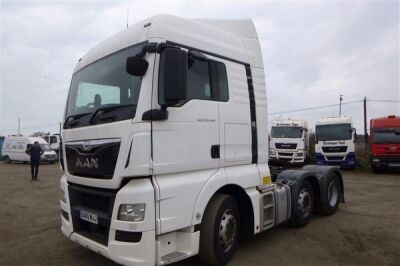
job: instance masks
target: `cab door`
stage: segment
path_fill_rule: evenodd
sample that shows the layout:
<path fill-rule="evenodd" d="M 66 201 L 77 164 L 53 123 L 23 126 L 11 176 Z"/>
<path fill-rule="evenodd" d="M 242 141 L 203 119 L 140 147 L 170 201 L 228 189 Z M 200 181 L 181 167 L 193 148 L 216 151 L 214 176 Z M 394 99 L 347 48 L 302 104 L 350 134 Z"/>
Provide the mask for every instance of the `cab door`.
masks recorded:
<path fill-rule="evenodd" d="M 165 109 L 169 116 L 159 121 L 152 120 L 153 145 L 152 149 L 153 171 L 154 175 L 220 168 L 219 153 L 220 142 L 218 104 L 215 94 L 212 90 L 212 82 L 210 74 L 210 61 L 203 55 L 176 47 L 164 49 L 157 57 L 156 63 L 155 80 L 160 80 L 153 88 L 153 104 L 152 108 L 157 110 Z M 163 82 L 177 82 L 175 77 L 166 77 L 170 75 L 175 75 L 178 70 L 186 73 L 186 82 L 181 80 L 184 84 L 175 84 L 180 86 L 184 97 L 172 103 L 167 103 Z M 174 60 L 178 60 L 180 67 L 176 67 Z"/>

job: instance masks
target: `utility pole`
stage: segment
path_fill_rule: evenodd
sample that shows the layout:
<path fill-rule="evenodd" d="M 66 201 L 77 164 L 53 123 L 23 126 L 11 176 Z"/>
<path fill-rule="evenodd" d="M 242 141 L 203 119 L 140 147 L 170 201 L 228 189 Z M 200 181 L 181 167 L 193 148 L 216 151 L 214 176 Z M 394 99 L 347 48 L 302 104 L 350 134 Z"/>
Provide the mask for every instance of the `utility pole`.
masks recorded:
<path fill-rule="evenodd" d="M 61 137 L 61 125 L 62 123 L 60 121 L 59 126 L 59 133 Z"/>
<path fill-rule="evenodd" d="M 341 106 L 343 98 L 343 95 L 340 95 L 340 99 L 339 110 L 339 118 L 341 115 Z"/>
<path fill-rule="evenodd" d="M 128 24 L 129 20 L 128 21 L 129 17 L 129 5 L 127 8 L 127 15 L 126 26 L 128 29 L 128 26 L 129 22 Z"/>
<path fill-rule="evenodd" d="M 20 135 L 20 116 L 18 119 L 18 135 Z"/>
<path fill-rule="evenodd" d="M 368 141 L 367 124 L 367 107 L 366 105 L 367 99 L 365 96 L 363 101 L 364 109 L 364 131 L 365 145 L 365 149 L 368 150 Z"/>

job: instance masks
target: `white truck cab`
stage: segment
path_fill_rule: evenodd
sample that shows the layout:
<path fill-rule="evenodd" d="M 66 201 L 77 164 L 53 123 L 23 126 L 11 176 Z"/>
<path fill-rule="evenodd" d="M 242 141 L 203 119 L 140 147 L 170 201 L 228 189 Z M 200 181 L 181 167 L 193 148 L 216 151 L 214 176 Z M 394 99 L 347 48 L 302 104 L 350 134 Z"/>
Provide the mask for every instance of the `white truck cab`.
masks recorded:
<path fill-rule="evenodd" d="M 278 175 L 276 183 L 272 183 L 268 166 L 267 115 L 266 89 L 261 49 L 255 28 L 251 20 L 205 20 L 187 19 L 166 15 L 159 15 L 131 26 L 98 45 L 78 61 L 73 74 L 66 106 L 62 140 L 64 174 L 61 179 L 61 231 L 69 239 L 119 263 L 127 265 L 165 265 L 198 254 L 202 261 L 211 265 L 223 265 L 231 259 L 239 240 L 261 232 L 287 221 L 296 226 L 305 226 L 316 211 L 328 215 L 333 214 L 344 199 L 341 174 L 337 169 L 330 167 L 307 166 L 302 170 L 287 170 Z"/>
<path fill-rule="evenodd" d="M 356 130 L 353 128 L 351 116 L 342 116 L 340 117 L 323 117 L 316 121 L 315 134 L 316 140 L 315 145 L 316 163 L 319 165 L 336 165 L 342 168 L 355 168 L 357 164 L 357 161 L 355 149 L 355 144 L 357 136 Z"/>
<path fill-rule="evenodd" d="M 271 129 L 270 139 L 269 154 L 269 160 L 272 164 L 275 161 L 281 161 L 288 162 L 294 164 L 304 164 L 309 155 L 309 149 L 308 151 L 309 144 L 308 125 L 308 121 L 304 119 L 288 118 L 281 117 L 273 121 Z"/>

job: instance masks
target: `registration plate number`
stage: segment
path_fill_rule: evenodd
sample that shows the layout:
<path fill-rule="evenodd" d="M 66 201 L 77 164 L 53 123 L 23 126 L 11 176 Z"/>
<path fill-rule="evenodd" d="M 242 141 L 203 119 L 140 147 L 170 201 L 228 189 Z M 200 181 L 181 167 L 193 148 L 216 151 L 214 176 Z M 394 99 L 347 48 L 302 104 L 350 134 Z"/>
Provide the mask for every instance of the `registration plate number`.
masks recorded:
<path fill-rule="evenodd" d="M 80 218 L 83 220 L 96 224 L 98 224 L 98 216 L 95 214 L 82 210 L 80 210 Z"/>
<path fill-rule="evenodd" d="M 389 167 L 400 167 L 400 163 L 396 163 L 394 164 L 389 164 Z"/>

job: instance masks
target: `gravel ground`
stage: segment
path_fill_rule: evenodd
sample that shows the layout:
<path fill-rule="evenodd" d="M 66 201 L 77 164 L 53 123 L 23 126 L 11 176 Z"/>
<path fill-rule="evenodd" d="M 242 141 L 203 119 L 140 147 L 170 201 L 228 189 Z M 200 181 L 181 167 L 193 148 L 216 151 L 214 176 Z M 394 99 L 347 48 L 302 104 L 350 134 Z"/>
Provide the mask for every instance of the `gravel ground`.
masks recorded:
<path fill-rule="evenodd" d="M 400 265 L 400 174 L 384 174 L 354 173 L 347 171 L 344 174 L 346 204 L 342 204 L 335 215 L 328 217 L 315 216 L 309 225 L 300 229 L 294 229 L 284 225 L 258 235 L 253 241 L 240 245 L 230 265 L 234 266 L 259 265 Z M 29 164 L 0 164 L 0 265 L 115 265 L 113 262 L 66 239 L 60 230 L 59 191 L 59 178 L 61 174 L 58 165 L 41 165 L 38 182 L 30 181 Z M 201 265 L 198 259 L 194 257 L 173 265 Z"/>

